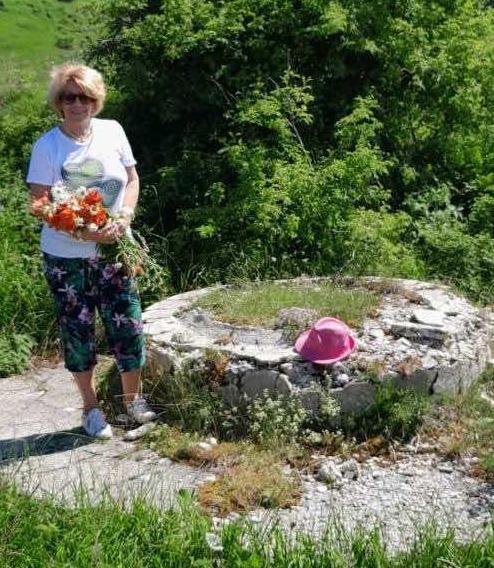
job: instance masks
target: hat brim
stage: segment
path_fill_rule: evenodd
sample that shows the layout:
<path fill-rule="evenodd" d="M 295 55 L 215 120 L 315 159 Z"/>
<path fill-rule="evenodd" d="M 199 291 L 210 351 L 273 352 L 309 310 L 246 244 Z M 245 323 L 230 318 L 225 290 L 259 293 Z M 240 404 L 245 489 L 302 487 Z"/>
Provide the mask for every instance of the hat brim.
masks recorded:
<path fill-rule="evenodd" d="M 325 365 L 332 364 L 346 358 L 352 353 L 356 346 L 356 339 L 351 335 L 347 335 L 347 344 L 344 350 L 335 357 L 331 358 L 314 358 L 310 353 L 304 352 L 304 346 L 308 337 L 312 330 L 306 330 L 298 337 L 295 343 L 295 351 L 304 359 L 316 364 Z"/>

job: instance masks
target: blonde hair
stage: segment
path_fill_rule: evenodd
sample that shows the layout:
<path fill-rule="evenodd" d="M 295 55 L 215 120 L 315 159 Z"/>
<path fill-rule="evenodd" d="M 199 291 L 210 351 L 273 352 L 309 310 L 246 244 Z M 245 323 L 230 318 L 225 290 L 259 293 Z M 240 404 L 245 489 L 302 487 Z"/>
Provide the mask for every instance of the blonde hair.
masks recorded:
<path fill-rule="evenodd" d="M 98 114 L 102 110 L 106 94 L 106 89 L 102 75 L 98 71 L 83 64 L 71 63 L 67 63 L 52 67 L 50 75 L 51 79 L 48 92 L 48 99 L 50 104 L 54 110 L 59 116 L 63 116 L 61 97 L 69 81 L 74 81 L 85 94 L 95 100 L 95 110 L 94 114 Z"/>

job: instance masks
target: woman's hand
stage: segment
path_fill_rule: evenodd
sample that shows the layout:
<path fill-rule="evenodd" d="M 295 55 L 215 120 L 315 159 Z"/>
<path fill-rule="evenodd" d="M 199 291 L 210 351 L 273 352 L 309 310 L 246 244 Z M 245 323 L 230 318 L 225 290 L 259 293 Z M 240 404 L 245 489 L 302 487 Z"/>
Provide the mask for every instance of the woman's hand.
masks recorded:
<path fill-rule="evenodd" d="M 86 229 L 82 230 L 76 235 L 83 240 L 95 242 L 103 244 L 110 244 L 116 241 L 120 234 L 119 230 L 115 223 L 111 222 L 102 228 L 98 230 L 94 231 L 90 231 Z"/>

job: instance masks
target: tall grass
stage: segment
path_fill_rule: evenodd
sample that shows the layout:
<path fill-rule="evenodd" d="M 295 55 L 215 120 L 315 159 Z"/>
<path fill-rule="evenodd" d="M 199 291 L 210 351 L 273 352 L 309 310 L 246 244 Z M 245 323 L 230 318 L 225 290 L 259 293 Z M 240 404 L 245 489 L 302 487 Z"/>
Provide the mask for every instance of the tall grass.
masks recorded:
<path fill-rule="evenodd" d="M 53 338 L 55 330 L 55 318 L 53 304 L 42 271 L 41 255 L 39 250 L 37 230 L 38 222 L 27 213 L 28 191 L 19 176 L 10 174 L 0 167 L 0 233 L 2 237 L 0 244 L 0 377 L 21 372 L 29 361 L 31 348 L 37 343 L 39 350 L 44 350 Z"/>
<path fill-rule="evenodd" d="M 273 566 L 284 568 L 373 568 L 492 567 L 494 560 L 494 536 L 489 529 L 484 539 L 466 544 L 459 544 L 452 533 L 440 536 L 433 526 L 425 527 L 408 550 L 395 553 L 386 548 L 378 530 L 348 532 L 336 524 L 329 525 L 326 533 L 319 541 L 307 536 L 288 535 L 277 529 L 260 529 L 241 521 L 224 526 L 222 530 L 214 531 L 210 519 L 200 513 L 188 494 L 183 494 L 174 510 L 158 510 L 137 499 L 127 509 L 108 499 L 93 507 L 83 498 L 75 508 L 65 508 L 49 499 L 38 500 L 22 494 L 4 483 L 0 485 L 0 566 L 13 568 L 66 567 L 117 567 L 134 568 L 192 567 L 259 568 Z"/>

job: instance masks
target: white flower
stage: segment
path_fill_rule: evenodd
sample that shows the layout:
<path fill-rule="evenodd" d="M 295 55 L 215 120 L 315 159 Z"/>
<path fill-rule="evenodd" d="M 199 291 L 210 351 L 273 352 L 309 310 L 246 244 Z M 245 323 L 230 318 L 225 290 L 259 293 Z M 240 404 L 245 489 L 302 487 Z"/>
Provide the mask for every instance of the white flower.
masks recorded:
<path fill-rule="evenodd" d="M 70 194 L 65 185 L 61 182 L 58 182 L 52 186 L 51 190 L 51 194 L 52 198 L 55 203 L 61 203 L 70 200 Z"/>
<path fill-rule="evenodd" d="M 93 232 L 97 231 L 98 230 L 98 226 L 94 223 L 89 223 L 87 226 L 88 231 Z"/>
<path fill-rule="evenodd" d="M 76 197 L 80 199 L 85 197 L 87 193 L 87 191 L 86 187 L 82 186 L 79 186 L 75 191 L 75 193 Z"/>
<path fill-rule="evenodd" d="M 81 217 L 75 217 L 75 223 L 76 227 L 80 227 L 84 226 L 84 219 Z"/>

